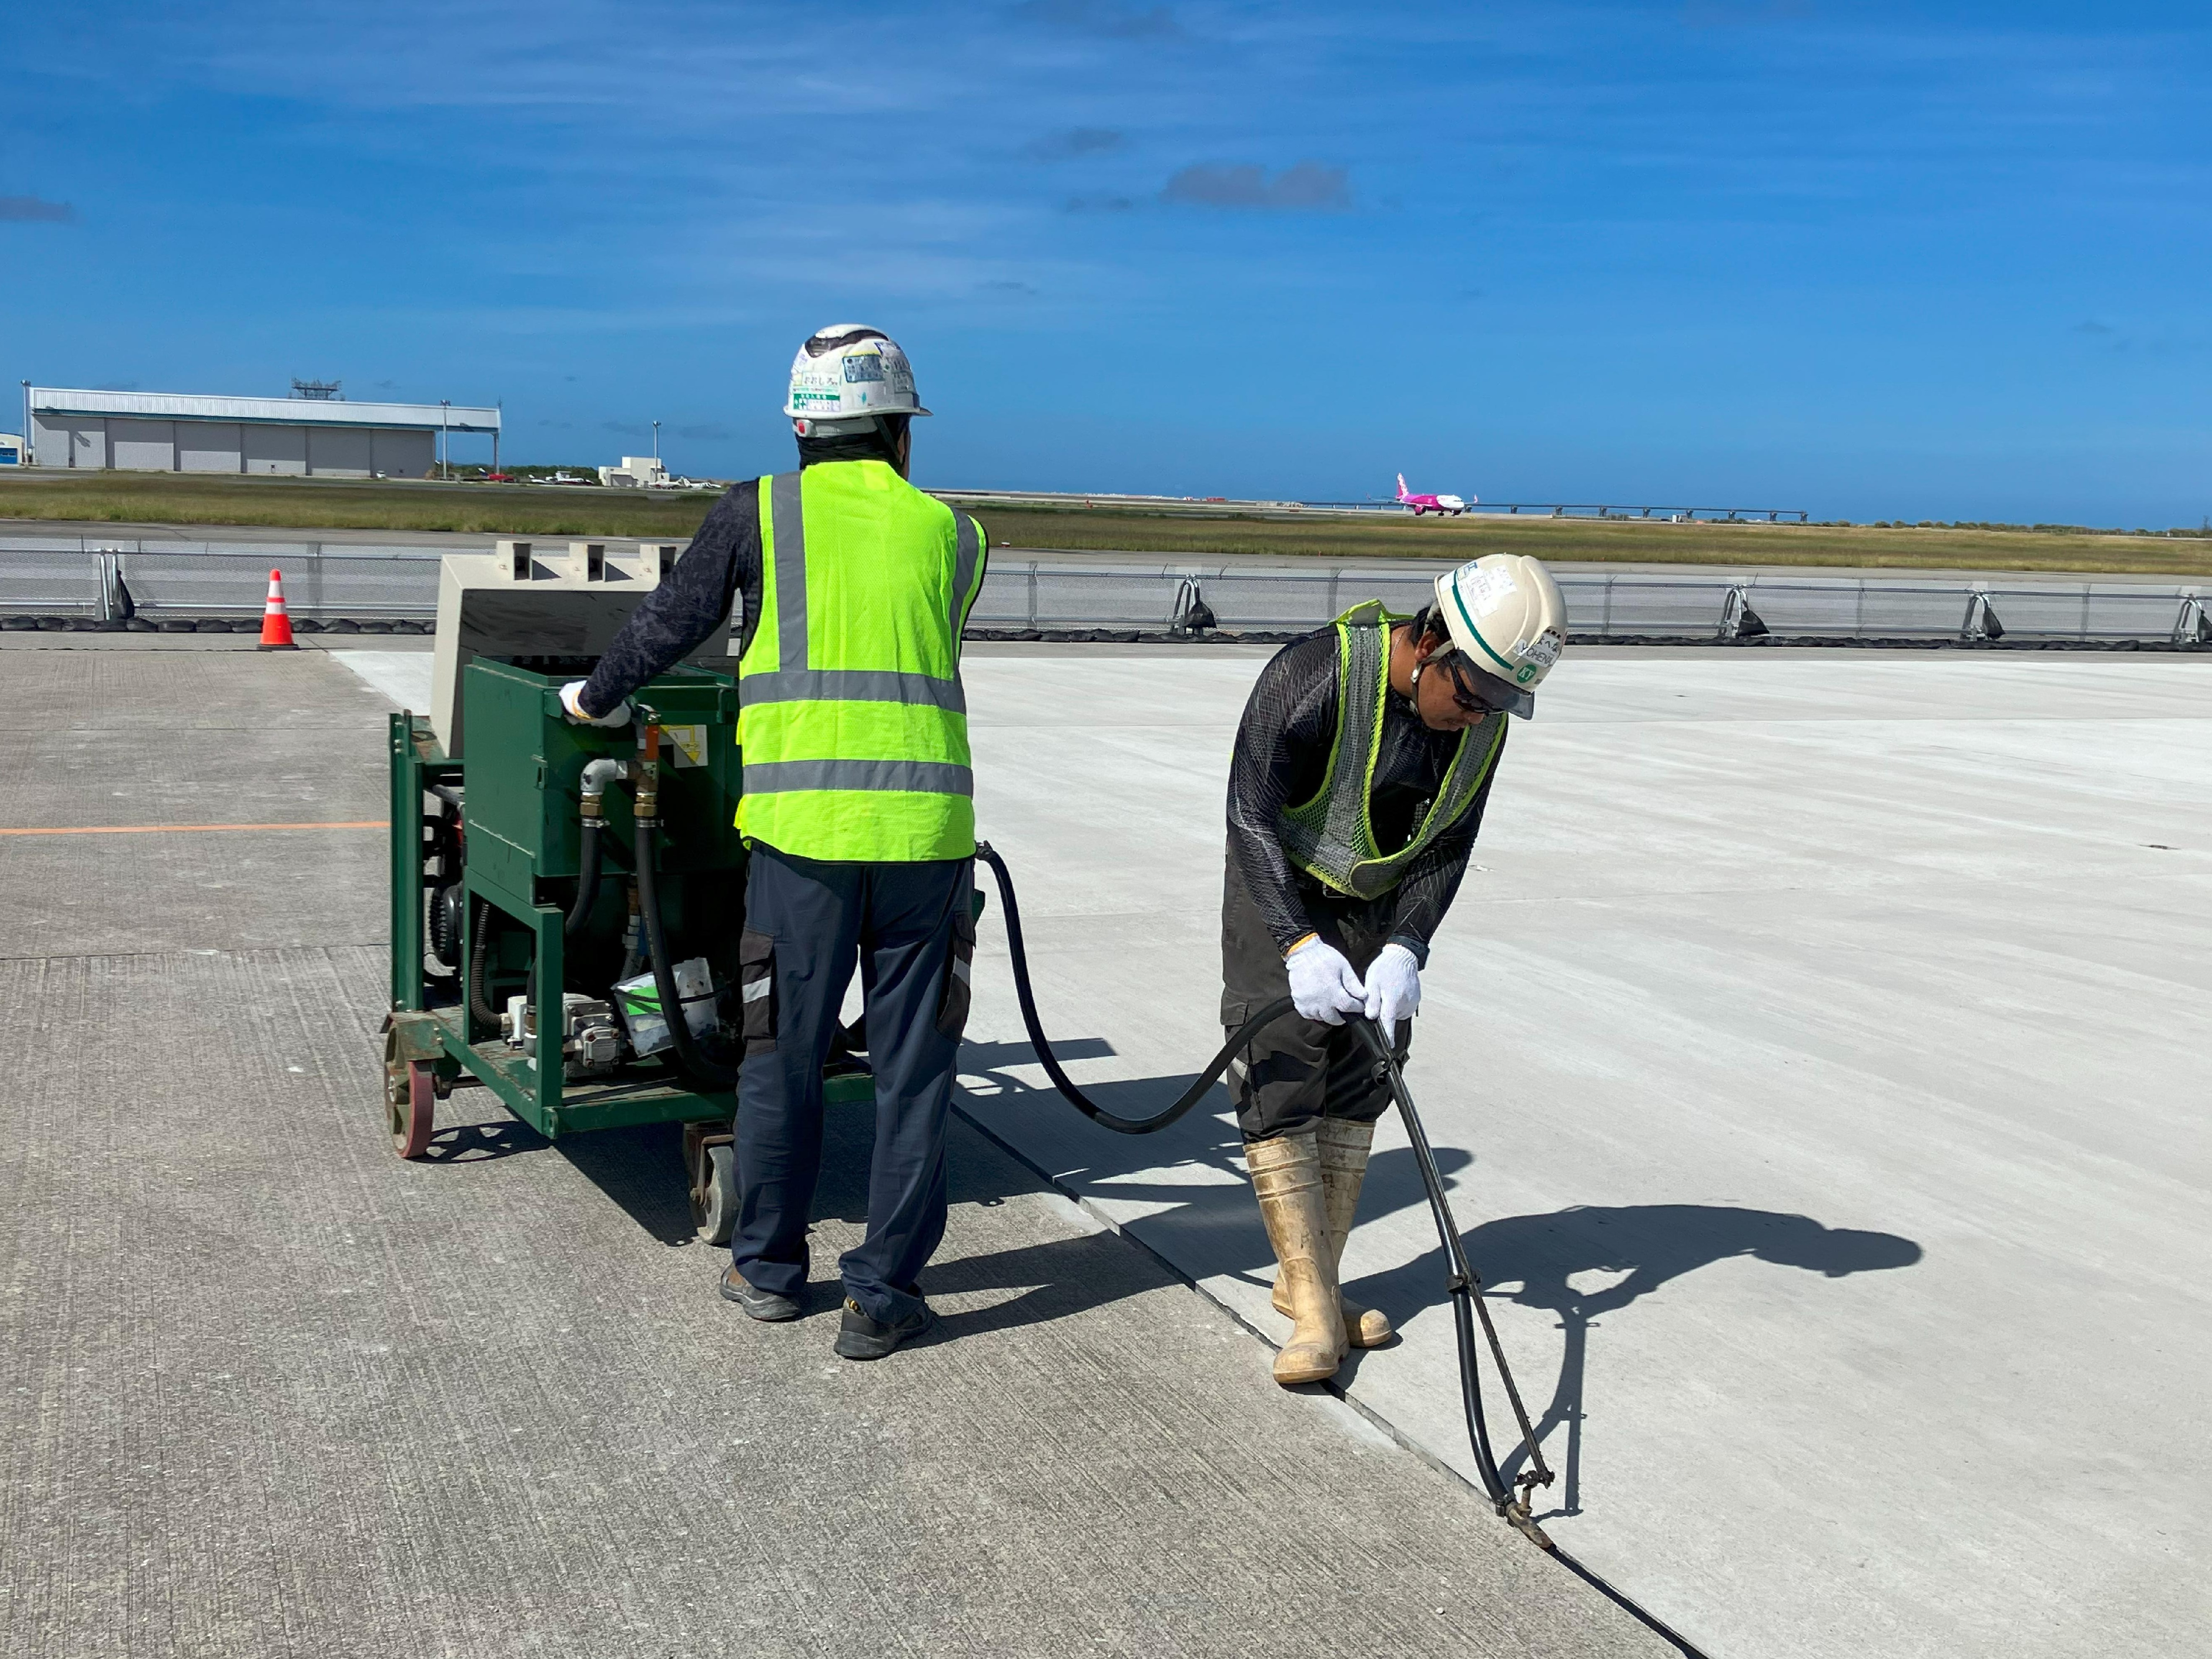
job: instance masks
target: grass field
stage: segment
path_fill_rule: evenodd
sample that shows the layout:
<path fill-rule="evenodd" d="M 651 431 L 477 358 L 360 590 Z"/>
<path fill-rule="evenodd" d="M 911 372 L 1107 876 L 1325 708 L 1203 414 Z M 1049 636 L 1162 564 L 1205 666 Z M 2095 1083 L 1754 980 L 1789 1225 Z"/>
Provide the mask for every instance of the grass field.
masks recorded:
<path fill-rule="evenodd" d="M 2212 574 L 2212 540 L 2063 532 L 1703 523 L 1676 525 L 1652 522 L 1471 515 L 1460 519 L 1201 517 L 1180 513 L 1151 515 L 1115 509 L 1042 509 L 991 504 L 975 508 L 993 541 L 1018 547 L 1170 552 L 1462 559 L 1493 550 L 1516 551 L 1559 562 L 2106 572 L 2182 576 Z"/>
<path fill-rule="evenodd" d="M 1165 553 L 1456 559 L 1503 549 L 1565 562 L 2106 572 L 2184 577 L 2212 574 L 2212 539 L 2014 530 L 1664 523 L 1489 516 L 1416 520 L 1408 517 L 1286 517 L 1187 509 L 1063 508 L 991 503 L 976 507 L 994 543 L 1023 548 Z M 698 526 L 713 498 L 580 488 L 216 477 L 106 472 L 80 475 L 29 473 L 0 478 L 0 526 L 9 519 L 452 532 L 527 536 L 686 537 Z"/>
<path fill-rule="evenodd" d="M 543 535 L 684 538 L 694 531 L 714 498 L 710 495 L 572 487 L 275 478 L 100 471 L 82 473 L 33 472 L 0 479 L 0 519 L 72 520 L 111 523 L 188 524 Z"/>

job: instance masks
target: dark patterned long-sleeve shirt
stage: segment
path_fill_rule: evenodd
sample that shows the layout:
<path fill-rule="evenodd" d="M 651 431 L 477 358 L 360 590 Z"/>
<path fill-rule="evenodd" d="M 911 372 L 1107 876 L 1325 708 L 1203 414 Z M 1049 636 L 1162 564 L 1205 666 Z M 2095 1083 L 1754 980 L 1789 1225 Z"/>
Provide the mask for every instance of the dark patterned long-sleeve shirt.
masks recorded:
<path fill-rule="evenodd" d="M 632 612 L 590 676 L 578 699 L 587 714 L 603 715 L 642 684 L 698 647 L 730 618 L 733 603 L 741 603 L 743 622 L 735 656 L 749 643 L 761 608 L 762 568 L 757 479 L 736 484 L 717 502 L 671 574 Z"/>
<path fill-rule="evenodd" d="M 1337 640 L 1332 628 L 1284 647 L 1261 670 L 1237 731 L 1226 807 L 1230 850 L 1278 946 L 1285 950 L 1313 929 L 1310 905 L 1330 901 L 1328 890 L 1291 864 L 1279 838 L 1279 818 L 1285 808 L 1310 801 L 1324 786 L 1335 733 L 1340 690 Z M 1386 854 L 1405 847 L 1438 790 L 1461 740 L 1461 733 L 1429 730 L 1405 696 L 1388 694 L 1370 799 L 1371 823 L 1379 850 Z M 1430 939 L 1457 893 L 1486 807 L 1495 765 L 1466 813 L 1411 862 L 1395 890 L 1391 935 L 1425 966 Z"/>

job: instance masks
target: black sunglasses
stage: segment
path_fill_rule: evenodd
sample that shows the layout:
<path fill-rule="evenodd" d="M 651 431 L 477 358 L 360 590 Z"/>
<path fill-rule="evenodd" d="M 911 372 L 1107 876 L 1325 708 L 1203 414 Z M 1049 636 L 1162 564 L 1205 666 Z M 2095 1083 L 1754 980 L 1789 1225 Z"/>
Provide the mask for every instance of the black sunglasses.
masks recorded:
<path fill-rule="evenodd" d="M 1476 671 L 1474 682 L 1471 684 L 1462 672 L 1464 653 L 1455 647 L 1430 658 L 1430 666 L 1442 666 L 1451 682 L 1453 701 L 1457 707 L 1469 713 L 1508 713 L 1517 704 L 1518 697 L 1512 689 Z M 1486 689 L 1494 683 L 1499 688 L 1494 695 Z"/>

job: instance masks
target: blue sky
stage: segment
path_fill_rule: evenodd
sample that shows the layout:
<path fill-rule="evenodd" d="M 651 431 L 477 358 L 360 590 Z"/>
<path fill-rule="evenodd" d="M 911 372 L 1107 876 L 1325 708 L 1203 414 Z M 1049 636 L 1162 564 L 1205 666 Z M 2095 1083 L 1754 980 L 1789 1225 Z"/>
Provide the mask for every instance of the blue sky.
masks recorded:
<path fill-rule="evenodd" d="M 206 3 L 13 7 L 0 22 L 0 374 L 47 383 L 281 393 L 292 376 L 343 377 L 349 396 L 504 402 L 514 459 L 611 460 L 656 416 L 672 465 L 732 477 L 788 465 L 781 380 L 798 339 L 823 322 L 870 321 L 905 343 L 936 416 L 917 435 L 921 483 L 1356 499 L 1410 481 L 1504 500 L 1780 505 L 1835 515 L 2193 526 L 2212 511 L 2210 15 L 2200 5 L 1881 5 L 1803 0 L 1374 7 L 1052 1 L 968 5 Z"/>

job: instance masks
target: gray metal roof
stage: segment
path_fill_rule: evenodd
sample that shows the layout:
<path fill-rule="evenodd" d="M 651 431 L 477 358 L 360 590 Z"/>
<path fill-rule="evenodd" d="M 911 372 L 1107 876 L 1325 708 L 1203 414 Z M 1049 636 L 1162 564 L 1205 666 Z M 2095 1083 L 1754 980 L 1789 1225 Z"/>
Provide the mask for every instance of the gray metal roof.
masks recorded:
<path fill-rule="evenodd" d="M 33 412 L 298 425 L 313 425 L 496 433 L 501 428 L 501 411 L 495 408 L 289 398 L 212 396 L 31 386 L 28 392 Z"/>

